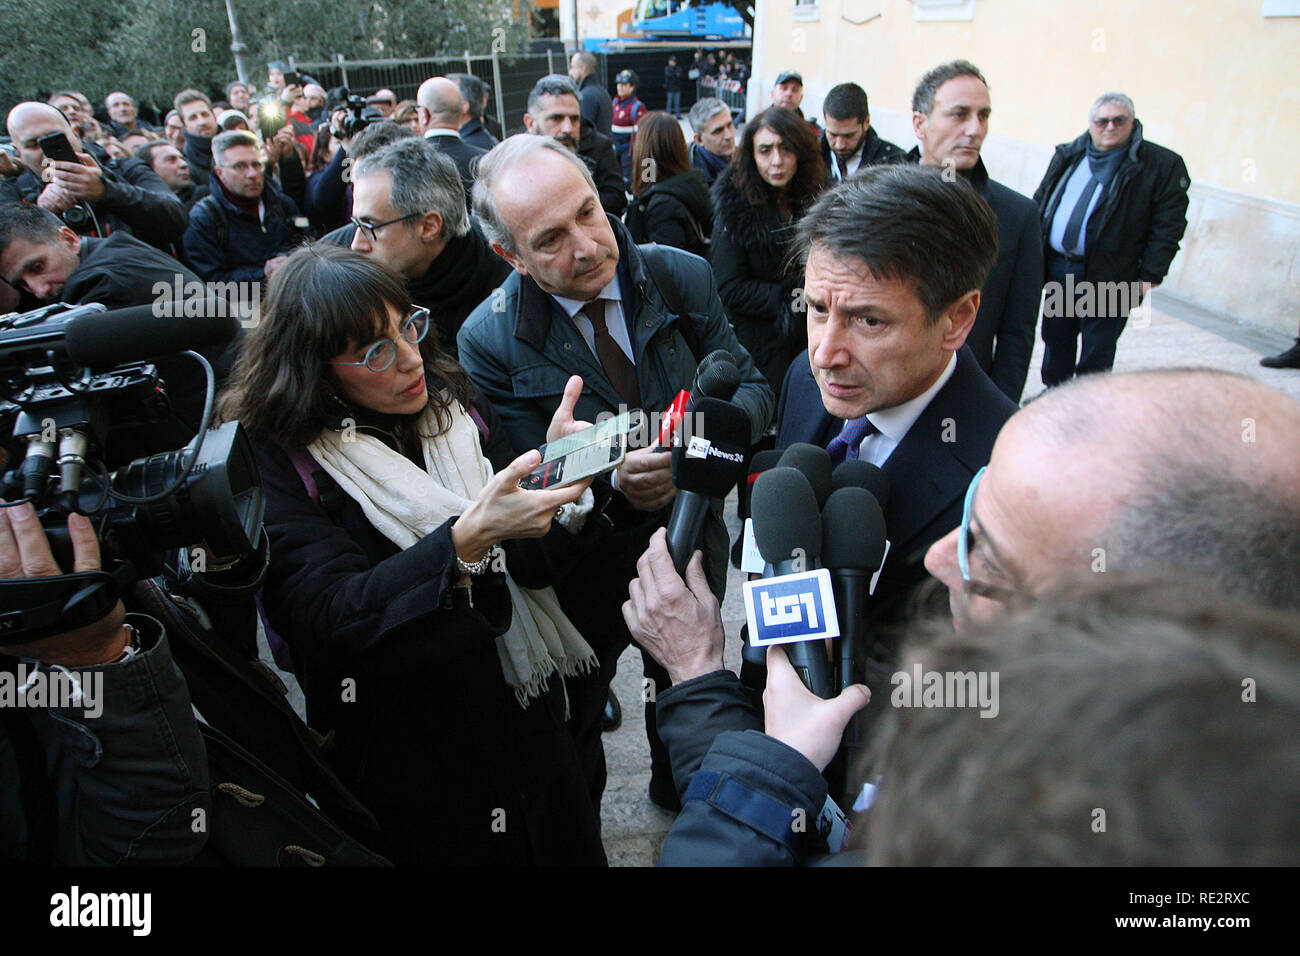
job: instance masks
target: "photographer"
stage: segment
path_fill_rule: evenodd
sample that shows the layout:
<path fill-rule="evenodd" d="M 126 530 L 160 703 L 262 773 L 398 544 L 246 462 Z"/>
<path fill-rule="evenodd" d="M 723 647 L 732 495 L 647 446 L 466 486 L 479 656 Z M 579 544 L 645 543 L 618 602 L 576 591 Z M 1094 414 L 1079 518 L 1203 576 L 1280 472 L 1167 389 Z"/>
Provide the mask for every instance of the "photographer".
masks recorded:
<path fill-rule="evenodd" d="M 120 601 L 105 618 L 78 630 L 19 645 L 0 645 L 0 678 L 14 686 L 74 673 L 82 693 L 42 708 L 0 698 L 0 860 L 29 865 L 181 864 L 192 859 L 206 843 L 206 832 L 192 823 L 210 810 L 205 752 L 187 690 L 157 621 L 144 615 L 126 615 Z M 0 505 L 0 580 L 61 575 L 32 505 Z M 74 573 L 99 570 L 99 546 L 88 518 L 73 514 L 67 524 L 75 552 Z"/>
<path fill-rule="evenodd" d="M 7 129 L 27 170 L 0 185 L 0 202 L 28 202 L 61 216 L 78 234 L 104 236 L 123 230 L 164 251 L 185 232 L 186 212 L 180 201 L 149 166 L 135 159 L 112 159 L 98 145 L 85 144 L 59 111 L 45 104 L 29 102 L 17 105 L 8 113 Z M 78 162 L 48 159 L 39 140 L 46 135 L 62 133 Z"/>

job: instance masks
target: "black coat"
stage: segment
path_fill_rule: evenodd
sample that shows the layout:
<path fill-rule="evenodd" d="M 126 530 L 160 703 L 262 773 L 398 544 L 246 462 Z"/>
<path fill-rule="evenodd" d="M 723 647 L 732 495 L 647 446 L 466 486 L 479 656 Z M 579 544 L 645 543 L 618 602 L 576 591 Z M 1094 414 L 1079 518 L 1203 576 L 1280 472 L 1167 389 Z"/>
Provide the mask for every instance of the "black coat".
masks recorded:
<path fill-rule="evenodd" d="M 965 176 L 991 207 L 996 217 L 998 240 L 998 258 L 983 286 L 979 311 L 966 343 L 984 370 L 1004 394 L 1018 403 L 1024 386 L 1033 349 L 1044 276 L 1042 244 L 1037 225 L 1037 210 L 1032 200 L 990 178 L 981 159 Z M 914 148 L 907 157 L 910 162 L 920 162 L 919 148 Z"/>
<path fill-rule="evenodd" d="M 190 167 L 192 177 L 194 182 L 199 185 L 208 185 L 212 174 L 212 167 L 213 159 L 211 149 L 212 138 L 199 136 L 184 130 L 184 147 L 182 151 Z"/>
<path fill-rule="evenodd" d="M 186 208 L 149 164 L 135 158 L 113 159 L 98 145 L 86 142 L 82 147 L 100 165 L 106 188 L 104 197 L 90 205 L 101 226 L 108 232 L 126 231 L 148 244 L 165 251 L 184 234 L 186 226 Z M 23 202 L 35 204 L 46 184 L 30 170 L 0 184 L 0 202 Z"/>
<path fill-rule="evenodd" d="M 876 165 L 901 164 L 907 162 L 907 153 L 900 147 L 879 137 L 874 129 L 869 125 L 864 139 L 862 160 L 858 167 L 859 170 Z M 832 166 L 834 162 L 829 143 L 823 130 L 820 141 L 821 154 L 826 167 L 828 183 L 833 182 Z"/>
<path fill-rule="evenodd" d="M 1141 121 L 1136 122 L 1119 169 L 1088 220 L 1085 236 L 1085 273 L 1087 281 L 1102 282 L 1163 281 L 1185 231 L 1190 177 L 1181 155 L 1143 139 Z M 1071 143 L 1058 145 L 1047 171 L 1034 196 L 1041 218 L 1042 244 L 1045 252 L 1052 221 L 1059 203 L 1058 187 L 1086 152 L 1089 135 L 1087 131 Z"/>
<path fill-rule="evenodd" d="M 609 135 L 600 133 L 584 116 L 582 123 L 577 153 L 587 165 L 592 174 L 602 206 L 607 214 L 617 217 L 622 215 L 627 206 L 626 183 L 623 177 L 620 163 Z"/>
<path fill-rule="evenodd" d="M 712 215 L 709 189 L 703 173 L 694 169 L 655 184 L 633 199 L 627 214 L 626 223 L 636 243 L 655 243 L 674 247 L 707 258 L 709 253 L 709 239 L 712 229 Z"/>
<path fill-rule="evenodd" d="M 465 192 L 467 210 L 472 210 L 472 188 L 477 175 L 477 159 L 486 154 L 486 150 L 471 145 L 465 142 L 457 135 L 425 135 L 425 142 L 452 159 L 455 164 Z"/>
<path fill-rule="evenodd" d="M 293 201 L 279 190 L 268 177 L 265 182 L 261 199 L 264 206 L 263 220 L 233 204 L 214 177 L 211 193 L 192 208 L 188 227 L 183 240 L 185 256 L 194 271 L 206 280 L 218 282 L 262 282 L 266 279 L 264 265 L 267 260 L 290 251 L 299 241 L 300 237 L 294 223 L 299 211 Z"/>
<path fill-rule="evenodd" d="M 491 134 L 480 120 L 472 119 L 460 127 L 459 134 L 463 142 L 486 151 L 491 149 L 500 141 Z"/>
<path fill-rule="evenodd" d="M 612 131 L 613 109 L 611 96 L 594 76 L 588 75 L 579 86 L 581 117 L 593 124 L 596 130 L 606 137 L 610 136 Z"/>
<path fill-rule="evenodd" d="M 271 561 L 262 595 L 270 623 L 294 650 L 304 685 L 311 725 L 336 736 L 331 758 L 335 771 L 380 822 L 382 852 L 398 864 L 601 864 L 604 860 L 597 815 L 589 800 L 565 720 L 562 680 L 552 676 L 549 691 L 524 710 L 504 680 L 494 640 L 510 626 L 511 614 L 504 574 L 492 570 L 474 580 L 471 601 L 459 587 L 450 521 L 403 551 L 370 525 L 357 502 L 336 490 L 314 503 L 285 450 L 271 440 L 254 440 L 264 486 Z M 505 543 L 510 574 L 523 586 L 541 587 L 581 550 L 582 539 L 556 527 L 545 540 Z M 497 470 L 515 457 L 490 405 L 476 405 L 488 428 L 483 451 Z M 591 521 L 585 536 L 597 537 L 602 523 Z"/>
<path fill-rule="evenodd" d="M 794 234 L 794 221 L 785 221 L 775 205 L 754 206 L 736 188 L 730 172 L 719 176 L 712 189 L 714 223 L 710 254 L 720 297 L 740 342 L 747 348 L 761 372 L 778 395 L 791 359 L 803 346 L 806 334 L 802 318 L 793 314 L 791 292 L 800 282 L 782 280 L 785 258 Z"/>

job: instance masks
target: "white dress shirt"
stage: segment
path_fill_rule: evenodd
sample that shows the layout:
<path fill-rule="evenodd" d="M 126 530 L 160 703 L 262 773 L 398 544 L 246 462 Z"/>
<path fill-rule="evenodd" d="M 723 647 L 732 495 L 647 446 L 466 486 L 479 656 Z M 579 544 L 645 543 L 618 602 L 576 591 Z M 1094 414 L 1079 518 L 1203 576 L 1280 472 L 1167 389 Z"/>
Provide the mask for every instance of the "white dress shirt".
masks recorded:
<path fill-rule="evenodd" d="M 597 298 L 605 304 L 605 322 L 610 335 L 629 359 L 635 364 L 635 359 L 621 301 L 621 292 L 616 277 L 600 291 Z M 599 362 L 594 339 L 594 329 L 590 320 L 581 310 L 586 303 L 580 300 L 570 299 L 556 295 L 552 297 L 570 317 L 585 341 Z"/>
<path fill-rule="evenodd" d="M 859 451 L 859 459 L 882 467 L 938 392 L 948 381 L 955 370 L 957 357 L 955 351 L 944 370 L 936 380 L 925 392 L 913 399 L 897 406 L 872 412 L 866 416 L 877 431 L 864 438 Z"/>

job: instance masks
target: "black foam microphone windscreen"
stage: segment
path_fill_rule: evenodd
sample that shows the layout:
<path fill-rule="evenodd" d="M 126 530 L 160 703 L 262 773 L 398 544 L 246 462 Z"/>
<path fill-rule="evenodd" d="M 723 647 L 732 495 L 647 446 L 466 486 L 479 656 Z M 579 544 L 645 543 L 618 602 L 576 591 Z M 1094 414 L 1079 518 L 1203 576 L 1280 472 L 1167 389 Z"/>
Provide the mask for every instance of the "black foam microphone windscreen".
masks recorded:
<path fill-rule="evenodd" d="M 741 383 L 741 375 L 734 362 L 730 360 L 729 353 L 725 353 L 728 357 L 717 360 L 697 373 L 696 384 L 691 396 L 695 399 L 706 396 L 729 401 L 735 394 Z"/>
<path fill-rule="evenodd" d="M 80 365 L 92 368 L 102 368 L 227 343 L 239 332 L 239 319 L 223 305 L 210 300 L 198 316 L 157 315 L 152 304 L 75 317 L 65 327 L 65 348 L 70 359 Z"/>
<path fill-rule="evenodd" d="M 800 556 L 806 559 L 805 569 L 813 570 L 813 562 L 821 553 L 822 536 L 820 510 L 812 487 L 803 473 L 794 467 L 779 466 L 761 473 L 753 486 L 751 504 L 756 544 L 765 561 L 777 568 L 777 573 L 786 573 L 781 566 Z"/>
<path fill-rule="evenodd" d="M 750 419 L 744 410 L 728 401 L 706 397 L 696 401 L 693 413 L 686 421 L 688 426 L 680 444 L 674 447 L 671 460 L 672 481 L 678 490 L 667 528 L 667 545 L 678 574 L 683 573 L 697 542 L 712 500 L 725 497 L 733 486 L 744 477 L 750 434 Z"/>
<path fill-rule="evenodd" d="M 847 487 L 857 487 L 866 489 L 875 497 L 882 511 L 888 506 L 889 494 L 889 477 L 876 465 L 859 459 L 845 461 L 835 468 L 831 477 L 832 491 Z"/>
<path fill-rule="evenodd" d="M 809 481 L 817 498 L 819 509 L 824 505 L 832 489 L 832 466 L 828 452 L 822 447 L 808 443 L 794 443 L 786 448 L 780 460 L 780 466 L 794 467 L 801 471 Z"/>
<path fill-rule="evenodd" d="M 823 540 L 821 559 L 823 566 L 835 570 L 841 569 L 873 572 L 879 567 L 884 554 L 886 535 L 885 521 L 882 509 L 872 493 L 862 487 L 845 487 L 833 491 L 821 513 Z"/>

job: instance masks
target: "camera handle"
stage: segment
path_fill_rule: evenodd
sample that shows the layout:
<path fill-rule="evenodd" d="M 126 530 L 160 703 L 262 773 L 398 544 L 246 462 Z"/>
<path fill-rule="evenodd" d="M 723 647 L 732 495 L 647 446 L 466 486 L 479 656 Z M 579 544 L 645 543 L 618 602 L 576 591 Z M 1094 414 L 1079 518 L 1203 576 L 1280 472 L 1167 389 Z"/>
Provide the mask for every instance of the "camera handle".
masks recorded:
<path fill-rule="evenodd" d="M 0 647 L 25 643 L 68 632 L 91 624 L 105 617 L 117 603 L 122 589 L 119 579 L 115 574 L 103 571 L 92 571 L 57 576 L 0 580 L 0 607 L 17 609 L 0 612 Z"/>

